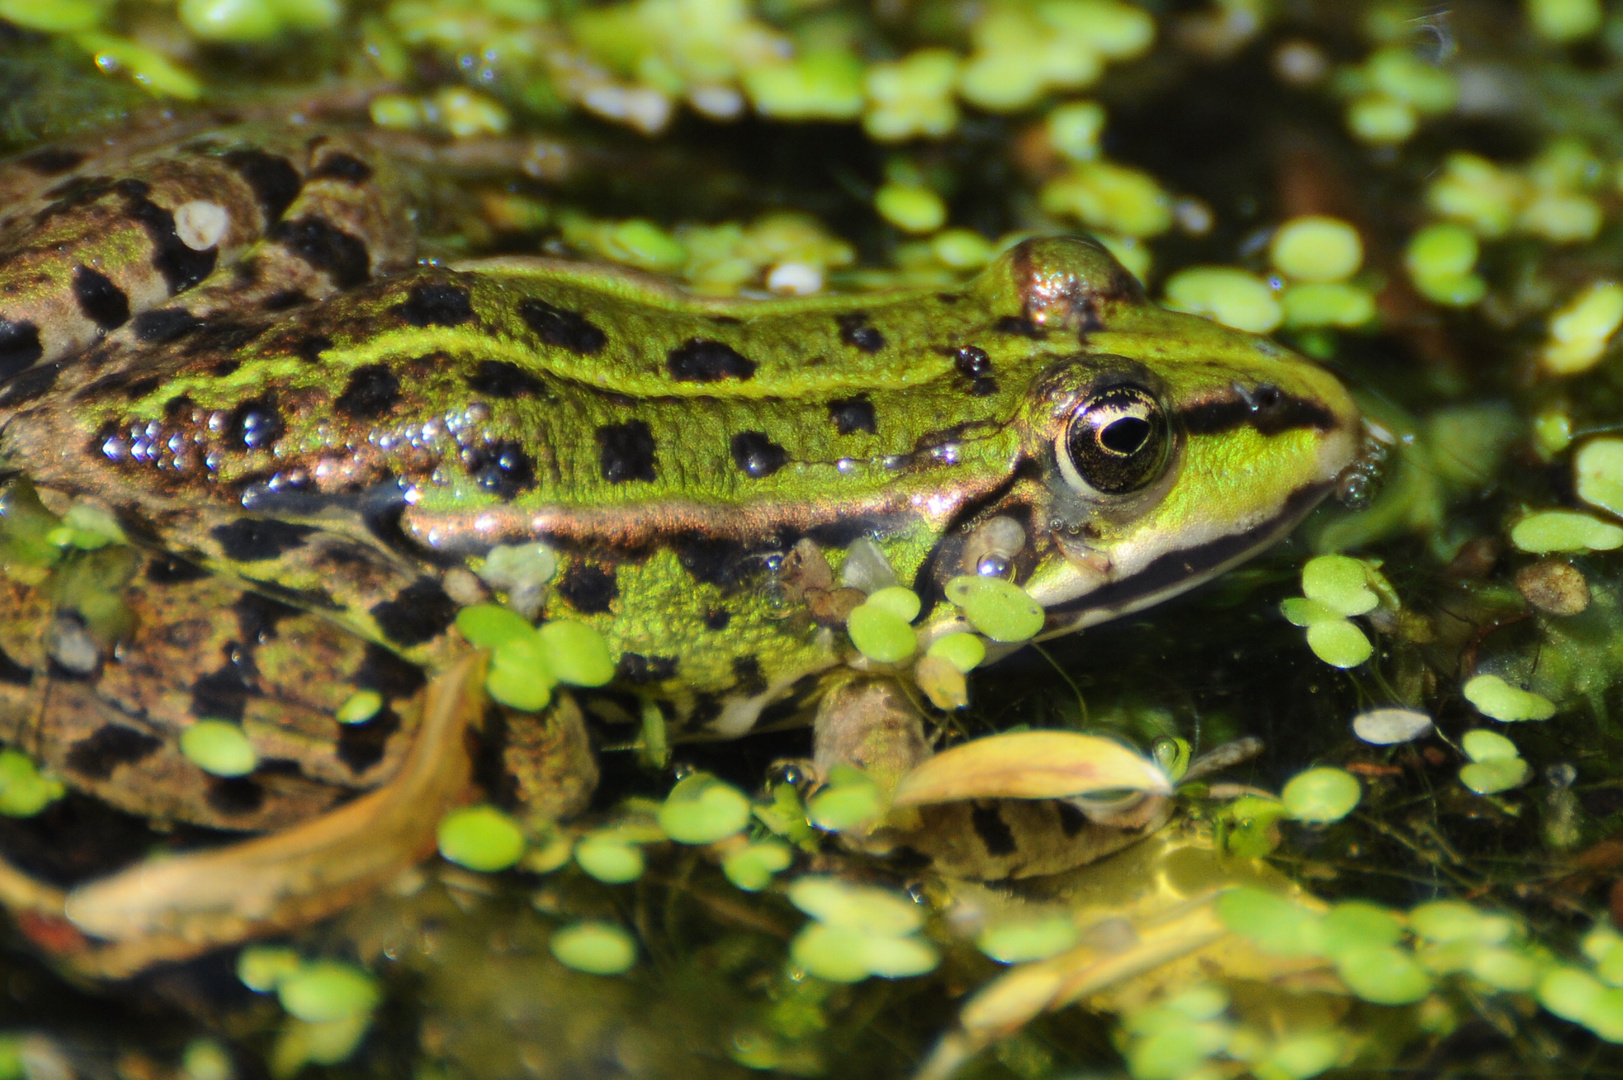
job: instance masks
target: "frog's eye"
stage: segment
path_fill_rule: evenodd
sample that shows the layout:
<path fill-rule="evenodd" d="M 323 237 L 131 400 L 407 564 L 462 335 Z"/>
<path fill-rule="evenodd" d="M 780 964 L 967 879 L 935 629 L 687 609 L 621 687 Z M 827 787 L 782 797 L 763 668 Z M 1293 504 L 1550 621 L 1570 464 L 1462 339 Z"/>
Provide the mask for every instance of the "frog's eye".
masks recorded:
<path fill-rule="evenodd" d="M 1166 413 L 1156 396 L 1144 387 L 1132 384 L 1118 384 L 1092 392 L 1073 413 L 1056 451 L 1059 467 L 1067 483 L 1079 491 L 1113 495 L 1127 494 L 1141 489 L 1160 476 L 1168 460 L 1171 440 Z"/>

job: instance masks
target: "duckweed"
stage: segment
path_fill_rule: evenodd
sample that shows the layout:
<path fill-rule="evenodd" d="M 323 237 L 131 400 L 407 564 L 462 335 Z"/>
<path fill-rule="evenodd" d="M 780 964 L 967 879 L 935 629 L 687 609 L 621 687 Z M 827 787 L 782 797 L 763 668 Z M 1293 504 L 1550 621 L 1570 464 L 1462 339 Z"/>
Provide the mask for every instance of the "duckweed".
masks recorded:
<path fill-rule="evenodd" d="M 1470 942 L 1485 944 L 1496 944 L 1507 939 L 1513 928 L 1511 922 L 1503 916 L 1486 914 L 1469 904 L 1461 901 L 1441 900 L 1420 905 L 1410 911 L 1409 926 L 1419 936 L 1435 943 Z"/>
<path fill-rule="evenodd" d="M 1544 720 L 1554 715 L 1556 708 L 1553 702 L 1539 694 L 1511 685 L 1497 675 L 1480 673 L 1466 682 L 1462 689 L 1464 696 L 1483 714 L 1497 720 L 1508 722 Z"/>
<path fill-rule="evenodd" d="M 1552 315 L 1549 326 L 1549 340 L 1543 349 L 1542 358 L 1544 369 L 1554 375 L 1570 375 L 1580 373 L 1594 366 L 1604 354 L 1612 336 L 1623 322 L 1623 285 L 1609 282 L 1597 282 Z"/>
<path fill-rule="evenodd" d="M 694 773 L 678 782 L 658 811 L 657 819 L 660 826 L 671 839 L 688 844 L 709 844 L 735 834 L 747 827 L 752 817 L 750 800 L 736 788 L 706 773 Z"/>
<path fill-rule="evenodd" d="M 1417 291 L 1433 302 L 1450 306 L 1466 306 L 1479 301 L 1486 291 L 1486 282 L 1474 271 L 1480 252 L 1479 243 L 1474 233 L 1460 224 L 1441 222 L 1424 227 L 1412 237 L 1405 251 L 1404 265 Z"/>
<path fill-rule="evenodd" d="M 1582 501 L 1623 517 L 1623 439 L 1603 437 L 1589 440 L 1574 454 L 1573 465 L 1576 493 Z"/>
<path fill-rule="evenodd" d="M 917 634 L 907 620 L 896 614 L 894 610 L 870 601 L 857 606 L 847 617 L 847 630 L 855 647 L 866 657 L 880 663 L 898 663 L 912 656 L 917 650 Z"/>
<path fill-rule="evenodd" d="M 606 641 L 596 628 L 581 622 L 566 620 L 552 620 L 542 625 L 537 632 L 548 651 L 548 665 L 553 676 L 560 682 L 572 685 L 590 687 L 605 685 L 614 678 L 615 666 Z"/>
<path fill-rule="evenodd" d="M 1361 741 L 1375 745 L 1393 745 L 1411 741 L 1423 737 L 1432 730 L 1432 719 L 1426 713 L 1412 709 L 1389 707 L 1365 711 L 1354 718 L 1352 726 L 1354 732 Z"/>
<path fill-rule="evenodd" d="M 1467 788 L 1480 795 L 1495 794 L 1518 786 L 1525 781 L 1530 771 L 1527 762 L 1521 758 L 1514 743 L 1496 733 L 1481 728 L 1466 733 L 1462 738 L 1462 747 L 1471 762 L 1460 769 L 1460 780 Z"/>
<path fill-rule="evenodd" d="M 442 818 L 437 829 L 438 850 L 445 859 L 471 870 L 490 873 L 502 871 L 517 864 L 526 850 L 526 840 L 522 830 L 511 817 L 489 804 L 455 809 Z"/>
<path fill-rule="evenodd" d="M 798 879 L 789 886 L 787 895 L 793 905 L 820 923 L 855 930 L 867 934 L 896 937 L 914 933 L 923 926 L 923 913 L 919 905 L 904 897 L 883 889 L 850 883 L 831 876 L 808 875 Z"/>
<path fill-rule="evenodd" d="M 290 1015 L 310 1023 L 319 1023 L 349 1019 L 370 1014 L 381 1000 L 381 993 L 374 976 L 353 965 L 331 960 L 318 960 L 304 964 L 280 979 L 276 986 L 279 1001 Z"/>
<path fill-rule="evenodd" d="M 241 727 L 229 721 L 219 720 L 201 720 L 185 729 L 180 736 L 180 746 L 183 754 L 197 766 L 210 774 L 225 777 L 247 776 L 258 766 L 258 756 Z"/>
<path fill-rule="evenodd" d="M 589 833 L 574 846 L 574 858 L 583 871 L 595 879 L 610 884 L 624 884 L 640 879 L 646 868 L 646 860 L 640 846 L 626 841 L 611 831 Z"/>
<path fill-rule="evenodd" d="M 554 932 L 548 943 L 551 953 L 559 962 L 572 969 L 595 975 L 617 975 L 628 971 L 635 963 L 637 955 L 636 942 L 629 933 L 617 925 L 599 921 L 581 921 L 561 928 Z"/>
<path fill-rule="evenodd" d="M 807 815 L 814 826 L 829 831 L 842 831 L 862 827 L 876 819 L 884 808 L 884 802 L 876 781 L 862 770 L 850 765 L 837 765 L 830 770 L 824 786 L 807 803 Z"/>
<path fill-rule="evenodd" d="M 537 711 L 549 704 L 557 681 L 551 670 L 548 656 L 539 637 L 532 632 L 528 636 L 507 641 L 494 651 L 486 676 L 486 689 L 495 700 L 520 710 Z"/>
<path fill-rule="evenodd" d="M 1397 1005 L 1414 1003 L 1424 998 L 1432 988 L 1431 979 L 1408 952 L 1395 947 L 1370 945 L 1345 949 L 1335 956 L 1337 974 L 1357 996 L 1376 1004 Z"/>
<path fill-rule="evenodd" d="M 1172 224 L 1171 198 L 1149 174 L 1114 163 L 1094 160 L 1076 163 L 1066 173 L 1044 185 L 1039 195 L 1040 206 L 1049 214 L 1072 217 L 1089 228 L 1136 237 L 1151 237 L 1165 232 Z"/>
<path fill-rule="evenodd" d="M 1267 283 L 1246 271 L 1231 267 L 1214 266 L 1190 268 L 1178 271 L 1166 282 L 1165 303 L 1172 309 L 1206 316 L 1231 327 L 1257 333 L 1267 333 L 1277 328 L 1283 320 L 1283 310 L 1273 291 Z"/>
<path fill-rule="evenodd" d="M 956 270 L 974 270 L 983 267 L 995 257 L 997 249 L 979 234 L 967 229 L 946 229 L 932 237 L 930 242 L 932 254 L 941 264 Z"/>
<path fill-rule="evenodd" d="M 1324 953 L 1325 941 L 1322 917 L 1274 893 L 1251 887 L 1241 887 L 1226 892 L 1218 899 L 1217 910 L 1219 917 L 1229 929 L 1250 939 L 1267 952 L 1282 956 L 1316 956 Z"/>
<path fill-rule="evenodd" d="M 927 650 L 927 656 L 943 659 L 960 672 L 967 674 L 985 660 L 986 650 L 984 642 L 977 634 L 954 633 L 935 639 Z"/>
<path fill-rule="evenodd" d="M 1350 617 L 1367 613 L 1379 605 L 1379 596 L 1370 586 L 1370 569 L 1363 561 L 1343 555 L 1326 555 L 1310 559 L 1302 568 L 1302 590 L 1308 599 L 1319 602 L 1342 616 Z"/>
<path fill-rule="evenodd" d="M 946 222 L 946 206 L 940 196 L 926 187 L 913 184 L 888 183 L 882 186 L 875 194 L 875 208 L 885 220 L 907 232 L 918 233 L 934 232 Z"/>
<path fill-rule="evenodd" d="M 1045 617 L 1042 607 L 1019 586 L 1003 579 L 976 575 L 961 575 L 950 580 L 945 587 L 946 597 L 961 609 L 965 617 L 974 628 L 993 641 L 1007 643 L 1025 641 L 1036 635 L 1044 625 Z"/>
<path fill-rule="evenodd" d="M 16 818 L 32 817 L 65 794 L 65 788 L 61 781 L 41 773 L 33 760 L 19 751 L 10 748 L 0 751 L 0 815 Z"/>
<path fill-rule="evenodd" d="M 1369 659 L 1374 650 L 1373 644 L 1358 626 L 1344 619 L 1315 623 L 1307 627 L 1306 639 L 1310 649 L 1324 662 L 1334 667 L 1345 669 L 1356 667 Z"/>
<path fill-rule="evenodd" d="M 335 714 L 335 718 L 339 723 L 348 725 L 364 723 L 374 718 L 382 710 L 383 700 L 381 693 L 374 690 L 358 690 L 343 702 Z"/>
<path fill-rule="evenodd" d="M 1280 296 L 1284 325 L 1293 328 L 1324 327 L 1355 328 L 1371 322 L 1376 314 L 1374 298 L 1368 291 L 1353 285 L 1339 282 L 1292 284 Z"/>
<path fill-rule="evenodd" d="M 1550 510 L 1527 515 L 1513 525 L 1510 534 L 1511 542 L 1521 550 L 1537 554 L 1594 550 L 1611 550 L 1623 546 L 1623 528 L 1581 512 L 1558 510 Z"/>
<path fill-rule="evenodd" d="M 1529 19 L 1538 35 L 1552 42 L 1567 43 L 1590 37 L 1600 30 L 1605 13 L 1599 0 L 1526 0 L 1526 8 Z"/>
<path fill-rule="evenodd" d="M 735 887 L 748 892 L 757 892 L 767 887 L 775 875 L 791 866 L 793 855 L 788 845 L 775 838 L 746 844 L 728 853 L 722 863 L 724 874 Z"/>
<path fill-rule="evenodd" d="M 1271 262 L 1277 270 L 1296 281 L 1320 283 L 1341 282 L 1352 276 L 1362 266 L 1363 254 L 1362 242 L 1356 230 L 1346 222 L 1326 216 L 1305 216 L 1290 219 L 1277 230 L 1271 242 L 1269 252 Z"/>
<path fill-rule="evenodd" d="M 1287 783 L 1282 792 L 1282 801 L 1290 816 L 1310 823 L 1326 823 L 1339 820 L 1355 809 L 1362 796 L 1362 789 L 1357 778 L 1343 770 L 1331 767 L 1316 767 L 1298 774 Z"/>
<path fill-rule="evenodd" d="M 238 958 L 236 972 L 239 979 L 247 988 L 259 993 L 268 993 L 276 989 L 283 980 L 299 970 L 303 963 L 302 957 L 290 947 L 254 945 L 243 949 Z"/>
<path fill-rule="evenodd" d="M 1099 153 L 1098 143 L 1106 120 L 1105 110 L 1095 101 L 1079 101 L 1062 104 L 1050 110 L 1045 120 L 1045 129 L 1048 141 L 1055 151 L 1071 161 L 1079 162 L 1093 160 Z"/>
<path fill-rule="evenodd" d="M 976 939 L 977 947 L 986 955 L 999 962 L 1011 964 L 1046 959 L 1075 947 L 1080 942 L 1080 934 L 1073 920 L 1062 914 L 1056 913 L 1045 916 L 1012 920 L 993 924 L 981 932 Z"/>
<path fill-rule="evenodd" d="M 1322 926 L 1326 953 L 1333 956 L 1349 949 L 1372 947 L 1386 947 L 1398 944 L 1404 936 L 1404 928 L 1394 913 L 1385 908 L 1359 901 L 1336 903 L 1324 916 Z"/>
<path fill-rule="evenodd" d="M 516 612 L 496 604 L 479 604 L 463 608 L 457 614 L 455 621 L 456 628 L 469 643 L 480 648 L 497 649 L 511 641 L 526 639 L 534 633 L 534 627 Z"/>
<path fill-rule="evenodd" d="M 1348 104 L 1346 115 L 1348 128 L 1354 136 L 1365 142 L 1380 145 L 1403 143 L 1412 137 L 1419 125 L 1419 118 L 1416 110 L 1408 103 L 1383 93 L 1369 93 L 1357 97 Z"/>
<path fill-rule="evenodd" d="M 959 70 L 959 59 L 946 49 L 917 50 L 899 61 L 872 65 L 864 77 L 869 106 L 863 118 L 864 128 L 872 138 L 886 142 L 898 142 L 914 137 L 940 138 L 949 134 L 957 127 L 959 116 L 952 94 Z"/>

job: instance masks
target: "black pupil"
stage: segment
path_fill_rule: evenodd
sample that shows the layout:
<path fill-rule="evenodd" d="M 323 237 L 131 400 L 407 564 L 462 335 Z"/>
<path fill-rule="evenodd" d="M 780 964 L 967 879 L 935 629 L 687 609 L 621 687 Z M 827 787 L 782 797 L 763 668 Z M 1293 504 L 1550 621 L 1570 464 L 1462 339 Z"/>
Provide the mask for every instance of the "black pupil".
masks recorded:
<path fill-rule="evenodd" d="M 1150 437 L 1151 425 L 1147 420 L 1141 417 L 1123 417 L 1106 425 L 1099 434 L 1099 442 L 1106 450 L 1123 455 L 1130 455 L 1142 449 Z"/>

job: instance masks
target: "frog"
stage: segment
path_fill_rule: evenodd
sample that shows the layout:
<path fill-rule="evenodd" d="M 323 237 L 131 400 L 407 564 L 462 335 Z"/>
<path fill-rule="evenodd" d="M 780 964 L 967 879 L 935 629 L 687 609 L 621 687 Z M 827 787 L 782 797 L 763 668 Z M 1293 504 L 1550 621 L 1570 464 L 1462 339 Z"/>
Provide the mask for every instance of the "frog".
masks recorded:
<path fill-rule="evenodd" d="M 973 629 L 947 591 L 956 578 L 1011 581 L 1041 609 L 1037 640 L 1078 632 L 1171 598 L 1219 575 L 1283 537 L 1331 492 L 1361 452 L 1360 412 L 1336 377 L 1271 340 L 1158 306 L 1101 242 L 1083 235 L 1035 236 L 1010 246 L 965 284 L 785 298 L 701 296 L 623 267 L 534 255 L 450 258 L 418 253 L 415 224 L 427 213 L 421 162 L 364 126 L 201 115 L 35 150 L 0 165 L 0 519 L 14 540 L 35 522 L 89 515 L 120 542 L 76 553 L 46 574 L 9 567 L 0 589 L 0 735 L 73 786 L 139 818 L 260 835 L 211 852 L 146 864 L 65 892 L 0 866 L 0 896 L 36 938 L 114 975 L 325 915 L 430 852 L 436 816 L 478 787 L 559 817 L 581 810 L 596 780 L 584 713 L 567 693 L 539 714 L 489 705 L 481 693 L 485 659 L 457 629 L 460 611 L 503 600 L 533 622 L 583 622 L 603 637 L 615 674 L 592 705 L 595 724 L 651 723 L 676 739 L 727 739 L 810 720 L 820 765 L 929 757 L 910 659 L 882 664 L 853 647 L 845 622 L 870 593 L 901 584 L 918 596 L 917 649 Z M 246 732 L 261 764 L 244 776 L 209 775 L 180 749 L 189 726 L 223 719 Z M 990 802 L 958 817 L 982 859 L 1032 824 Z M 523 587 L 478 573 L 518 552 L 545 558 L 552 573 Z M 379 704 L 359 726 L 336 719 L 357 688 Z M 1166 820 L 1143 811 L 1096 855 Z M 993 661 L 1022 643 L 986 641 Z"/>

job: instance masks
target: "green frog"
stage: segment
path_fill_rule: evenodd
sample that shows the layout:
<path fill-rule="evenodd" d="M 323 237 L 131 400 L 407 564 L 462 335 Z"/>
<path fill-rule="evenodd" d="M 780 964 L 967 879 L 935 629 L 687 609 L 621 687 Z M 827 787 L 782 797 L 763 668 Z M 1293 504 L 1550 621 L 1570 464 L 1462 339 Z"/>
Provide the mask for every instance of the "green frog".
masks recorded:
<path fill-rule="evenodd" d="M 680 738 L 725 738 L 816 717 L 819 744 L 860 762 L 868 731 L 914 731 L 919 712 L 909 659 L 883 664 L 853 648 L 845 620 L 871 592 L 900 583 L 919 597 L 918 647 L 970 629 L 946 586 L 964 576 L 1008 579 L 1041 606 L 1040 638 L 1070 633 L 1158 602 L 1216 576 L 1281 537 L 1333 489 L 1362 442 L 1358 410 L 1334 377 L 1269 340 L 1161 309 L 1099 243 L 1083 236 L 1034 238 L 1012 246 L 965 286 L 779 299 L 706 299 L 619 268 L 539 257 L 419 262 L 412 223 L 424 186 L 379 135 L 313 124 L 232 124 L 206 117 L 33 151 L 0 167 L 0 464 L 11 476 L 0 505 L 11 539 L 64 512 L 116 523 L 130 543 L 77 552 L 45 576 L 12 559 L 0 588 L 0 734 L 72 785 L 146 818 L 268 834 L 240 846 L 281 883 L 253 902 L 217 897 L 212 930 L 177 895 L 199 882 L 59 894 L 7 870 L 0 887 L 12 909 L 35 913 L 39 940 L 171 941 L 103 968 L 112 971 L 323 913 L 421 853 L 440 802 L 462 797 L 470 770 L 502 798 L 564 813 L 580 807 L 594 776 L 573 698 L 540 715 L 479 706 L 479 664 L 454 626 L 462 608 L 501 601 L 534 620 L 586 622 L 604 637 L 616 674 L 591 709 L 602 720 L 653 722 Z M 239 725 L 257 753 L 253 772 L 223 778 L 181 752 L 184 731 L 205 719 Z M 359 884 L 336 869 L 382 847 L 395 859 Z M 241 863 L 211 863 L 203 876 L 241 893 Z M 359 689 L 379 703 L 359 724 L 336 719 Z M 480 753 L 464 751 L 469 724 L 485 732 Z M 119 920 L 141 895 L 145 922 Z M 543 565 L 527 579 L 491 569 Z"/>

